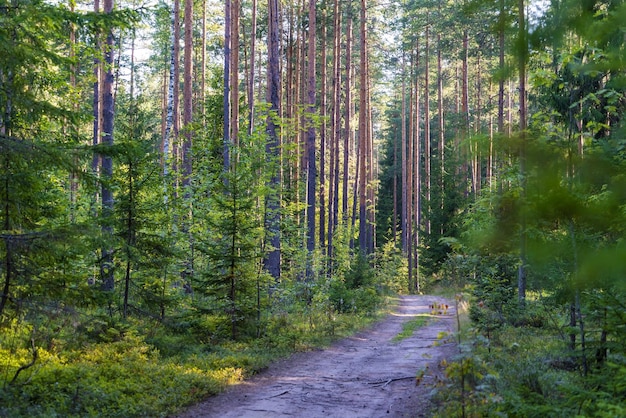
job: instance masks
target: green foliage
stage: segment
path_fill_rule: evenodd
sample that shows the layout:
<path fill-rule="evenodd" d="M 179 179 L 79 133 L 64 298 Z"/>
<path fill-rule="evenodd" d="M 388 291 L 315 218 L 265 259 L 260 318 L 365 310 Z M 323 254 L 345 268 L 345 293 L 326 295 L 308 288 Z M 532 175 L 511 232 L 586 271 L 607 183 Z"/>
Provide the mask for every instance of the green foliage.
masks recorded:
<path fill-rule="evenodd" d="M 376 282 L 384 294 L 404 294 L 408 293 L 408 263 L 406 257 L 403 256 L 401 250 L 396 247 L 393 241 L 389 241 L 378 250 L 375 255 L 375 264 Z"/>
<path fill-rule="evenodd" d="M 129 334 L 117 342 L 96 344 L 79 351 L 64 353 L 63 357 L 38 349 L 43 363 L 23 373 L 15 385 L 4 386 L 0 393 L 2 404 L 0 411 L 4 416 L 66 416 L 70 417 L 89 416 L 123 417 L 140 416 L 167 416 L 190 402 L 218 392 L 225 384 L 234 382 L 241 378 L 241 369 L 230 367 L 205 368 L 191 361 L 180 362 L 163 359 L 138 337 Z"/>
<path fill-rule="evenodd" d="M 404 322 L 402 327 L 402 331 L 391 340 L 396 342 L 411 337 L 416 330 L 426 325 L 431 317 L 432 316 L 423 314 L 425 315 L 419 315 L 417 318 Z"/>

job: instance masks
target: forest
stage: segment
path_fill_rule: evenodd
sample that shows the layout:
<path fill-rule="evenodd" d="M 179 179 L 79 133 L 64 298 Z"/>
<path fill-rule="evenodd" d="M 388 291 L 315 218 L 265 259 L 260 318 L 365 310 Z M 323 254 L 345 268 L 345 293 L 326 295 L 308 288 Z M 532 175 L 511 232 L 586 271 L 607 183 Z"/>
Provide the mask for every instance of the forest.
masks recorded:
<path fill-rule="evenodd" d="M 182 0 L 67 0 L 0 0 L 0 417 L 171 416 L 293 352 L 323 346 L 379 319 L 393 295 L 435 293 L 468 306 L 458 326 L 459 356 L 444 365 L 447 379 L 436 387 L 440 407 L 435 416 L 570 416 L 626 417 L 626 131 L 622 118 L 626 109 L 626 4 L 620 0 L 306 0 Z"/>

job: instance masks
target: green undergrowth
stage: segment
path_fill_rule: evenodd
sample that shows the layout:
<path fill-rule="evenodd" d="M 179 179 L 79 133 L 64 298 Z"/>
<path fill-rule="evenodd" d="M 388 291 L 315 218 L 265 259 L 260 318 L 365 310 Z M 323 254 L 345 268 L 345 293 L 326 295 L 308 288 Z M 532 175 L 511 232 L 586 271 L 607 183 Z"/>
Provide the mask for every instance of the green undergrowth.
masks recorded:
<path fill-rule="evenodd" d="M 548 307 L 540 301 L 530 301 L 524 312 L 506 322 L 495 324 L 475 315 L 473 322 L 463 321 L 460 336 L 459 354 L 450 361 L 441 364 L 445 370 L 445 380 L 436 382 L 438 407 L 435 417 L 611 417 L 626 416 L 626 358 L 623 354 L 623 348 L 608 341 L 608 356 L 600 362 L 598 358 L 597 341 L 594 337 L 595 329 L 586 330 L 585 352 L 578 338 L 573 350 L 570 345 L 569 334 L 580 330 L 567 328 L 567 312 L 564 307 L 556 305 Z M 471 305 L 478 310 L 477 301 Z"/>
<path fill-rule="evenodd" d="M 0 376 L 3 383 L 0 387 L 0 417 L 162 417 L 174 415 L 188 406 L 217 393 L 266 367 L 272 362 L 291 353 L 326 346 L 334 340 L 348 335 L 371 324 L 385 312 L 382 303 L 379 309 L 366 315 L 353 313 L 333 314 L 323 312 L 294 314 L 285 317 L 277 316 L 267 320 L 263 335 L 257 338 L 244 338 L 235 341 L 227 339 L 217 341 L 203 340 L 189 332 L 174 332 L 162 324 L 120 323 L 103 330 L 98 342 L 64 341 L 52 338 L 45 344 L 32 344 L 23 336 L 35 334 L 25 324 L 15 325 L 0 336 Z"/>

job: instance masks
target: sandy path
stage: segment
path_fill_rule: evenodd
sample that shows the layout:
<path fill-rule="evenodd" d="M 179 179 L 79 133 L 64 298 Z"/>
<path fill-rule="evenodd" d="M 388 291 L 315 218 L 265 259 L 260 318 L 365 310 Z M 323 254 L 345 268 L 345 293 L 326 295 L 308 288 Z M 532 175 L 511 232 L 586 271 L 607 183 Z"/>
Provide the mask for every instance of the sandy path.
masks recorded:
<path fill-rule="evenodd" d="M 438 363 L 444 358 L 450 358 L 456 351 L 452 334 L 455 328 L 455 314 L 453 302 L 434 296 L 401 296 L 395 312 L 373 326 L 351 337 L 338 341 L 329 348 L 321 351 L 298 353 L 287 359 L 272 365 L 265 371 L 217 396 L 210 398 L 190 409 L 179 418 L 217 417 L 224 418 L 261 417 L 426 417 L 431 415 L 432 404 L 429 399 L 433 382 L 442 374 Z M 397 342 L 391 341 L 402 329 L 402 323 L 419 315 L 432 313 L 429 305 L 435 303 L 447 303 L 451 305 L 445 314 L 435 316 L 428 325 L 419 329 L 410 337 Z M 427 367 L 422 384 L 416 386 L 415 375 Z"/>

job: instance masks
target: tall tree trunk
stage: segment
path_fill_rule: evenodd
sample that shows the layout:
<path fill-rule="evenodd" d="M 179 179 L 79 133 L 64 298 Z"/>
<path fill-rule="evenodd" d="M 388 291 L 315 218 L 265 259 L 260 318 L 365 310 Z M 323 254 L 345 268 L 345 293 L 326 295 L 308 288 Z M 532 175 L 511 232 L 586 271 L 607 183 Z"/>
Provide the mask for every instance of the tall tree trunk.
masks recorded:
<path fill-rule="evenodd" d="M 193 131 L 192 127 L 193 115 L 193 62 L 192 58 L 193 50 L 193 0 L 185 0 L 184 7 L 184 43 L 183 110 L 184 140 L 182 144 L 182 182 L 186 213 L 184 214 L 183 219 L 182 232 L 187 235 L 189 246 L 189 250 L 185 262 L 185 268 L 182 275 L 183 282 L 189 286 L 189 280 L 193 276 L 194 264 L 194 247 L 193 236 L 190 232 L 190 226 L 193 221 L 193 202 L 191 188 L 192 166 L 192 137 Z"/>
<path fill-rule="evenodd" d="M 339 6 L 339 0 L 335 0 L 333 8 L 334 21 L 333 56 L 333 63 L 332 108 L 331 127 L 332 131 L 331 140 L 331 175 L 330 190 L 331 200 L 329 214 L 328 237 L 328 248 L 327 253 L 331 261 L 333 253 L 333 236 L 335 228 L 338 223 L 338 218 L 339 166 L 339 139 L 341 135 L 341 110 L 340 106 L 341 94 L 341 73 L 340 69 L 341 55 L 341 14 Z"/>
<path fill-rule="evenodd" d="M 521 196 L 523 207 L 526 203 L 526 117 L 526 76 L 527 50 L 526 29 L 525 4 L 524 0 L 518 0 L 519 51 L 518 50 L 519 92 L 519 118 L 520 140 L 521 144 L 520 149 L 520 168 L 521 190 Z M 527 254 L 526 217 L 522 208 L 520 243 L 520 264 L 518 270 L 518 297 L 521 305 L 525 305 L 526 291 L 526 272 Z"/>
<path fill-rule="evenodd" d="M 346 227 L 349 216 L 348 203 L 349 195 L 348 191 L 349 179 L 349 166 L 350 144 L 352 108 L 352 95 L 351 86 L 352 80 L 351 76 L 352 58 L 352 29 L 353 25 L 352 12 L 352 2 L 350 0 L 348 4 L 346 30 L 345 80 L 345 94 L 344 125 L 343 150 L 343 168 L 342 191 L 342 214 Z"/>
<path fill-rule="evenodd" d="M 251 19 L 250 42 L 250 66 L 248 82 L 248 135 L 251 136 L 253 132 L 254 122 L 254 103 L 255 101 L 254 96 L 255 92 L 254 87 L 256 60 L 256 42 L 257 20 L 257 0 L 252 0 L 252 14 Z M 268 39 L 272 36 L 268 35 Z M 270 76 L 268 73 L 268 80 Z"/>
<path fill-rule="evenodd" d="M 189 187 L 191 182 L 192 167 L 191 154 L 192 140 L 193 98 L 193 64 L 192 60 L 193 46 L 193 0 L 185 0 L 184 21 L 184 74 L 183 81 L 184 85 L 183 92 L 183 111 L 184 141 L 182 145 L 182 184 L 185 189 Z M 185 190 L 185 195 L 189 196 L 189 191 Z"/>
<path fill-rule="evenodd" d="M 439 153 L 438 157 L 439 161 L 438 173 L 439 181 L 438 183 L 440 196 L 439 203 L 439 210 L 443 213 L 444 209 L 445 193 L 445 182 L 444 178 L 445 168 L 445 142 L 443 98 L 443 84 L 442 61 L 442 50 L 441 35 L 438 31 L 437 38 L 437 99 L 438 121 L 438 149 Z M 439 222 L 439 232 L 443 237 L 444 233 L 444 222 Z M 438 7 L 439 17 L 441 20 L 441 0 Z"/>
<path fill-rule="evenodd" d="M 367 110 L 367 57 L 366 6 L 367 8 L 366 0 L 361 0 L 360 19 L 360 51 L 359 108 L 359 168 L 360 172 L 359 183 L 359 248 L 362 254 L 368 254 L 367 198 L 367 167 L 366 167 L 368 156 L 368 130 L 367 118 L 370 114 Z"/>
<path fill-rule="evenodd" d="M 505 79 L 504 77 L 505 55 L 505 19 L 504 0 L 499 0 L 498 46 L 499 49 L 498 53 L 499 57 L 498 70 L 499 70 L 498 85 L 498 114 L 497 119 L 498 133 L 502 135 L 504 132 L 504 83 Z"/>
<path fill-rule="evenodd" d="M 206 16 L 207 6 L 207 0 L 202 0 L 202 20 L 201 61 L 201 77 L 200 90 L 201 88 L 200 97 L 201 108 L 202 126 L 204 128 L 206 128 L 206 60 L 207 38 L 207 31 L 206 26 L 207 20 Z"/>
<path fill-rule="evenodd" d="M 415 61 L 414 65 L 416 73 L 414 80 L 414 89 L 415 94 L 414 103 L 415 108 L 414 117 L 414 137 L 413 139 L 415 146 L 414 152 L 415 158 L 414 178 L 413 182 L 414 188 L 413 192 L 414 234 L 414 259 L 415 279 L 412 285 L 413 291 L 419 293 L 420 289 L 419 268 L 419 248 L 420 228 L 421 218 L 420 214 L 421 190 L 421 177 L 420 172 L 421 168 L 420 159 L 420 96 L 418 71 L 419 67 L 419 39 L 417 37 L 415 47 Z"/>
<path fill-rule="evenodd" d="M 316 134 L 315 127 L 316 81 L 316 0 L 309 0 L 309 11 L 308 56 L 307 79 L 307 115 L 306 156 L 306 179 L 307 183 L 306 204 L 307 238 L 307 249 L 309 253 L 309 260 L 307 267 L 307 280 L 313 279 L 313 273 L 311 263 L 311 258 L 315 249 L 315 222 L 316 200 L 316 148 L 315 144 Z"/>
<path fill-rule="evenodd" d="M 398 130 L 394 128 L 393 153 L 393 184 L 392 203 L 393 207 L 392 214 L 392 239 L 394 244 L 394 248 L 398 247 L 397 246 L 397 240 L 398 218 L 398 172 L 397 174 L 398 166 Z"/>
<path fill-rule="evenodd" d="M 367 115 L 366 119 L 367 127 L 367 160 L 366 164 L 367 172 L 367 217 L 368 223 L 367 246 L 369 255 L 373 253 L 376 245 L 375 224 L 376 200 L 376 192 L 373 181 L 377 173 L 375 172 L 373 134 L 373 116 L 371 102 L 371 82 L 369 64 L 369 54 L 366 48 L 366 107 Z"/>
<path fill-rule="evenodd" d="M 402 232 L 401 241 L 401 249 L 406 255 L 408 241 L 409 239 L 407 227 L 407 216 L 409 203 L 408 194 L 408 182 L 407 167 L 408 163 L 407 158 L 407 122 L 406 89 L 406 71 L 405 58 L 403 54 L 402 61 L 402 70 L 401 117 L 401 192 L 402 196 L 401 199 L 402 203 L 401 210 L 400 228 Z"/>
<path fill-rule="evenodd" d="M 414 136 L 415 124 L 414 113 L 415 111 L 413 98 L 414 94 L 412 88 L 413 84 L 412 79 L 417 76 L 417 68 L 415 65 L 414 58 L 411 53 L 411 66 L 409 89 L 408 123 L 407 148 L 406 189 L 407 187 L 406 206 L 407 207 L 406 214 L 406 231 L 408 275 L 408 286 L 409 292 L 413 291 L 412 287 L 413 267 L 413 229 L 414 231 L 413 214 L 414 210 L 413 203 L 414 185 L 413 185 L 415 161 L 417 156 L 414 152 Z"/>
<path fill-rule="evenodd" d="M 223 135 L 223 157 L 224 171 L 226 172 L 230 170 L 231 161 L 231 154 L 230 150 L 231 146 L 230 125 L 231 121 L 230 110 L 230 93 L 231 83 L 230 79 L 231 73 L 231 36 L 232 14 L 232 5 L 231 0 L 225 0 L 225 16 L 224 39 L 224 72 L 223 70 L 224 82 L 223 107 L 224 111 L 223 122 L 224 126 Z"/>
<path fill-rule="evenodd" d="M 231 4 L 232 8 L 231 13 L 231 60 L 230 69 L 231 73 L 230 80 L 231 85 L 230 90 L 231 119 L 230 126 L 231 132 L 230 137 L 233 144 L 238 146 L 239 142 L 239 51 L 240 19 L 240 0 L 231 0 Z"/>
<path fill-rule="evenodd" d="M 431 161 L 432 157 L 431 144 L 430 119 L 430 38 L 430 18 L 427 17 L 428 22 L 425 35 L 424 64 L 424 69 L 425 73 L 424 80 L 424 156 L 425 176 L 424 181 L 425 191 L 425 196 L 426 230 L 426 234 L 430 235 L 431 231 L 431 193 Z"/>
<path fill-rule="evenodd" d="M 166 184 L 164 195 L 164 200 L 167 204 L 167 176 L 169 175 L 170 161 L 175 165 L 176 154 L 172 151 L 172 155 L 170 160 L 170 146 L 175 142 L 179 132 L 178 116 L 179 88 L 179 56 L 180 52 L 179 41 L 180 20 L 179 15 L 179 1 L 175 0 L 171 14 L 171 34 L 170 45 L 171 51 L 170 58 L 169 81 L 167 97 L 166 118 L 165 130 L 162 147 L 163 151 L 163 172 Z"/>
<path fill-rule="evenodd" d="M 279 60 L 280 56 L 279 45 L 279 31 L 278 0 L 268 0 L 268 100 L 270 104 L 270 113 L 267 119 L 266 131 L 268 135 L 268 141 L 266 147 L 267 158 L 275 163 L 269 165 L 274 167 L 269 183 L 271 190 L 266 199 L 266 211 L 265 226 L 270 245 L 264 264 L 266 269 L 276 281 L 280 279 L 281 248 L 280 225 L 280 171 L 276 163 L 279 158 L 280 146 L 275 120 L 278 116 L 280 109 L 280 75 Z"/>
<path fill-rule="evenodd" d="M 180 120 L 180 33 L 180 0 L 174 0 L 173 13 L 173 41 L 172 45 L 173 51 L 173 86 L 174 84 L 173 92 L 172 113 L 173 117 L 172 126 L 173 131 L 171 143 L 172 147 L 171 153 L 172 169 L 177 175 L 179 170 L 179 148 Z M 174 195 L 176 196 L 178 192 L 178 177 L 176 176 L 174 187 Z"/>
<path fill-rule="evenodd" d="M 327 138 L 326 108 L 327 104 L 327 59 L 326 48 L 327 44 L 326 39 L 327 35 L 326 24 L 326 6 L 324 1 L 323 9 L 320 48 L 321 52 L 320 63 L 320 114 L 321 120 L 320 135 L 320 156 L 319 179 L 319 246 L 322 250 L 322 252 L 326 251 L 326 232 L 331 232 L 326 230 L 326 160 Z M 332 178 L 334 165 L 332 145 L 329 148 L 329 161 L 330 165 L 329 176 L 329 187 L 328 191 L 329 195 L 328 204 L 328 221 L 329 229 L 331 229 L 332 219 Z"/>
<path fill-rule="evenodd" d="M 102 64 L 99 58 L 97 56 L 94 60 L 93 73 L 94 77 L 93 90 L 93 136 L 92 143 L 94 146 L 99 144 L 101 140 L 100 135 L 101 113 L 101 90 L 100 85 Z M 98 172 L 100 156 L 96 154 L 93 158 L 91 170 L 94 175 Z M 100 13 L 100 0 L 94 0 L 94 13 Z M 97 38 L 97 43 L 96 48 L 100 51 L 101 43 L 100 38 L 102 37 L 98 33 Z M 97 195 L 95 200 L 97 201 Z"/>
<path fill-rule="evenodd" d="M 112 29 L 109 29 L 106 39 L 106 43 L 104 53 L 104 58 L 106 70 L 105 74 L 102 94 L 103 100 L 103 126 L 102 143 L 108 147 L 113 147 L 114 109 L 113 91 L 114 77 L 113 73 L 114 51 L 114 42 Z M 102 214 L 105 219 L 110 218 L 113 214 L 113 195 L 110 183 L 113 175 L 113 163 L 111 155 L 101 155 L 102 192 Z M 102 250 L 102 258 L 100 266 L 100 271 L 102 283 L 102 289 L 106 291 L 111 291 L 114 289 L 113 250 L 106 242 Z M 103 229 L 105 240 L 111 238 L 113 234 L 113 230 L 109 223 L 105 222 Z M 113 0 L 104 0 L 104 14 L 110 14 L 113 12 Z"/>

